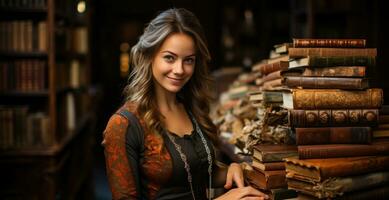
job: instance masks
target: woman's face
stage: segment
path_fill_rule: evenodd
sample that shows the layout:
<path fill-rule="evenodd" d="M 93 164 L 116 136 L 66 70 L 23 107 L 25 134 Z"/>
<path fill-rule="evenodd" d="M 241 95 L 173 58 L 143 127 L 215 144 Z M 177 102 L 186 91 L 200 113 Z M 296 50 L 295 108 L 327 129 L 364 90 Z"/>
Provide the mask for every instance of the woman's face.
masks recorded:
<path fill-rule="evenodd" d="M 155 85 L 157 90 L 162 90 L 173 93 L 177 93 L 189 80 L 194 72 L 196 56 L 195 54 L 196 52 L 195 44 L 192 38 L 186 34 L 180 33 L 174 33 L 166 38 L 166 39 L 156 54 L 153 60 L 152 65 L 152 71 Z"/>

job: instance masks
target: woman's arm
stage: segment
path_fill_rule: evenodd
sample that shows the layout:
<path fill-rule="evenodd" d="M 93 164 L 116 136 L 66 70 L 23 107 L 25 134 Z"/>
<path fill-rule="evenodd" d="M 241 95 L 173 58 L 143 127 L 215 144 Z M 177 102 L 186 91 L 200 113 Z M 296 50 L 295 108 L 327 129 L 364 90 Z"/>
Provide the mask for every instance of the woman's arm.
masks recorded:
<path fill-rule="evenodd" d="M 115 200 L 120 199 L 136 199 L 139 194 L 136 189 L 137 182 L 134 177 L 135 171 L 133 170 L 138 170 L 130 167 L 128 158 L 126 152 L 126 138 L 127 128 L 129 123 L 127 119 L 122 116 L 115 114 L 110 119 L 104 132 L 104 137 L 102 145 L 103 145 L 106 162 L 106 167 L 108 179 L 112 194 L 112 198 Z"/>

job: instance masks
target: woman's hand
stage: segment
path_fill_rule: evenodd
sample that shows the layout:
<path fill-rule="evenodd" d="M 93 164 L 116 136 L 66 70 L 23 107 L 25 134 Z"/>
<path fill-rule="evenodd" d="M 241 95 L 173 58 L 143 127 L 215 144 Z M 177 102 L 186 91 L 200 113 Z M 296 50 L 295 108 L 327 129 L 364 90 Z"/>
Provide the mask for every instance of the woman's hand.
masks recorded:
<path fill-rule="evenodd" d="M 224 186 L 225 189 L 231 189 L 231 188 L 234 181 L 235 183 L 238 188 L 244 187 L 244 179 L 242 167 L 237 163 L 231 163 L 229 167 L 228 166 L 228 170 L 226 178 L 226 182 Z"/>
<path fill-rule="evenodd" d="M 265 194 L 255 189 L 250 186 L 246 186 L 248 187 L 243 187 L 235 188 L 230 190 L 224 194 L 215 199 L 216 200 L 261 200 L 270 198 Z"/>

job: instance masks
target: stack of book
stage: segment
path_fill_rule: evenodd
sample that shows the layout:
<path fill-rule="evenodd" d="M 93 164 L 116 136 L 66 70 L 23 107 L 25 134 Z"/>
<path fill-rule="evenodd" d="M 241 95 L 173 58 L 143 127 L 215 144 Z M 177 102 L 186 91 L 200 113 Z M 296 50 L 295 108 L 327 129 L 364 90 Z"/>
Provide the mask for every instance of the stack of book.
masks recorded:
<path fill-rule="evenodd" d="M 259 89 L 257 93 L 250 93 L 250 101 L 257 109 L 258 116 L 262 115 L 262 117 L 257 117 L 261 120 L 257 132 L 253 131 L 250 135 L 251 139 L 246 142 L 247 147 L 252 153 L 252 157 L 251 168 L 245 171 L 246 182 L 250 185 L 268 194 L 273 199 L 283 199 L 297 197 L 296 191 L 287 188 L 285 165 L 283 159 L 292 156 L 297 156 L 297 147 L 293 138 L 293 133 L 291 129 L 288 125 L 288 113 L 286 109 L 281 108 L 283 99 L 282 92 L 285 88 L 282 84 L 282 79 L 281 72 L 288 69 L 289 61 L 288 48 L 292 47 L 290 43 L 282 43 L 284 44 L 275 45 L 273 50 L 271 51 L 269 59 L 263 60 L 252 67 L 253 73 L 260 73 L 262 76 L 255 81 Z"/>
<path fill-rule="evenodd" d="M 366 40 L 360 39 L 293 39 L 293 47 L 288 49 L 290 61 L 288 70 L 281 72 L 283 85 L 291 89 L 283 92 L 283 102 L 282 107 L 289 110 L 289 124 L 295 131 L 298 148 L 298 158 L 286 158 L 286 172 L 288 188 L 319 198 L 333 198 L 344 195 L 350 195 L 356 191 L 381 187 L 389 182 L 389 174 L 386 170 L 389 165 L 389 141 L 384 139 L 373 139 L 372 128 L 377 126 L 379 117 L 379 110 L 383 103 L 383 91 L 379 88 L 369 88 L 366 71 L 375 66 L 377 52 L 376 48 L 366 48 Z"/>
<path fill-rule="evenodd" d="M 275 144 L 258 144 L 253 147 L 253 151 L 251 169 L 245 171 L 246 182 L 252 186 L 270 195 L 274 199 L 280 199 L 291 198 L 297 196 L 296 191 L 287 189 L 286 175 L 285 166 L 283 159 L 293 156 L 297 156 L 297 148 L 295 145 Z"/>

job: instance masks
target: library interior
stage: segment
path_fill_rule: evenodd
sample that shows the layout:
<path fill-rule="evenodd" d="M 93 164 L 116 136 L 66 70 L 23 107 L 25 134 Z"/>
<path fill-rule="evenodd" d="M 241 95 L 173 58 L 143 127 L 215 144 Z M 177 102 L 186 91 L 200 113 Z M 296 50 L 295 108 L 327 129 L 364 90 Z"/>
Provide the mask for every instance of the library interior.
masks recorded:
<path fill-rule="evenodd" d="M 9 200 L 88 200 L 133 199 L 132 188 L 139 195 L 149 195 L 149 199 L 187 199 L 179 195 L 193 195 L 209 187 L 208 182 L 200 186 L 188 183 L 191 170 L 195 174 L 201 163 L 187 170 L 188 163 L 182 157 L 180 144 L 193 144 L 192 149 L 186 146 L 181 150 L 194 152 L 194 158 L 201 158 L 196 146 L 205 154 L 204 180 L 208 180 L 207 155 L 229 170 L 237 162 L 242 173 L 244 186 L 249 186 L 273 199 L 389 199 L 389 86 L 389 31 L 387 27 L 388 12 L 384 0 L 146 0 L 139 1 L 67 0 L 0 0 L 0 199 Z M 185 95 L 177 92 L 177 100 L 185 106 L 183 110 L 194 135 L 199 135 L 199 145 L 195 145 L 190 137 L 170 139 L 174 133 L 158 133 L 160 127 L 168 128 L 168 121 L 155 104 L 160 102 L 154 93 L 157 89 L 148 91 L 152 97 L 138 97 L 142 92 L 127 87 L 137 77 L 132 74 L 136 67 L 134 49 L 150 27 L 159 25 L 150 22 L 167 10 L 181 8 L 193 13 L 201 25 L 210 56 L 207 73 L 211 80 L 204 88 L 209 89 L 209 102 L 203 103 L 206 91 L 190 91 L 196 100 L 187 99 Z M 138 165 L 135 188 L 128 173 L 116 178 L 119 173 L 131 171 L 128 135 L 132 129 L 125 127 L 122 145 L 104 144 L 105 132 L 114 138 L 114 128 L 109 126 L 117 112 L 131 100 L 142 99 L 150 102 L 137 102 L 145 108 L 135 109 L 141 125 L 145 150 L 134 159 Z M 156 160 L 148 162 L 148 143 L 154 142 L 149 133 L 164 140 L 162 149 L 168 149 L 167 155 L 179 159 L 169 165 L 172 175 L 166 182 L 151 179 L 147 167 L 159 166 L 162 153 Z M 207 136 L 209 130 L 205 118 L 215 126 L 215 137 L 219 144 L 215 154 L 210 153 L 202 132 Z M 185 29 L 196 49 L 194 76 L 200 72 L 196 71 L 203 55 L 196 33 Z M 214 199 L 220 198 L 233 189 L 214 185 Z M 180 31 L 175 31 L 157 47 L 162 49 L 168 40 Z M 127 184 L 127 188 L 120 188 L 130 196 L 120 196 L 116 189 Z M 151 83 L 160 84 L 152 67 Z M 172 181 L 181 179 L 185 182 L 180 186 Z M 204 103 L 203 111 L 195 111 Z M 195 22 L 189 20 L 188 26 L 194 26 Z M 239 184 L 235 182 L 232 188 L 240 188 Z M 176 14 L 181 23 L 186 20 Z M 185 86 L 197 81 L 190 79 Z M 128 91 L 138 95 L 134 99 Z M 174 80 L 172 85 L 176 85 L 181 81 Z M 162 121 L 153 122 L 159 116 Z M 130 169 L 125 171 L 121 163 Z M 187 106 L 197 102 L 201 105 Z M 174 177 L 175 172 L 183 177 Z M 195 184 L 198 177 L 192 176 Z M 158 132 L 148 133 L 149 129 Z"/>

